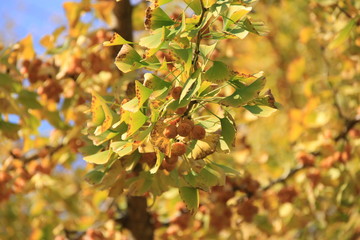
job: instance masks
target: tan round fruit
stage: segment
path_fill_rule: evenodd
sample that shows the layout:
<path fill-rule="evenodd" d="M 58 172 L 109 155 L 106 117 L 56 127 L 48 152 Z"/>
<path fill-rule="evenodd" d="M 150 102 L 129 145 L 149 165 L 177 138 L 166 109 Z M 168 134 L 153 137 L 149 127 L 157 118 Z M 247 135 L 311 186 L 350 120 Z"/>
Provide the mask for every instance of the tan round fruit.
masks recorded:
<path fill-rule="evenodd" d="M 176 155 L 169 157 L 168 158 L 166 155 L 165 160 L 168 164 L 176 164 L 178 160 L 178 156 L 174 156 Z"/>
<path fill-rule="evenodd" d="M 194 126 L 194 122 L 191 120 L 187 118 L 182 118 L 184 119 L 181 119 L 180 123 L 185 123 L 190 125 L 191 126 L 191 130 Z"/>
<path fill-rule="evenodd" d="M 176 100 L 177 100 L 179 99 L 183 88 L 180 86 L 173 88 L 171 92 L 171 96 Z"/>
<path fill-rule="evenodd" d="M 177 142 L 173 144 L 171 148 L 171 156 L 180 156 L 184 154 L 185 154 L 186 150 L 186 145 L 184 143 L 180 142 Z"/>
<path fill-rule="evenodd" d="M 200 140 L 205 138 L 206 133 L 205 129 L 201 126 L 199 125 L 195 125 L 193 129 L 192 128 L 191 137 L 193 139 Z"/>
<path fill-rule="evenodd" d="M 166 162 L 168 161 L 163 161 L 161 165 L 161 168 L 167 170 L 169 172 L 175 169 L 177 164 L 176 163 L 176 162 L 171 164 L 171 163 Z"/>
<path fill-rule="evenodd" d="M 185 113 L 187 109 L 187 107 L 184 107 L 176 109 L 175 113 L 181 115 Z"/>
<path fill-rule="evenodd" d="M 192 128 L 189 124 L 185 123 L 179 123 L 178 128 L 177 126 L 177 131 L 178 135 L 179 135 L 183 137 L 185 137 L 189 136 L 190 132 L 191 132 Z"/>
<path fill-rule="evenodd" d="M 174 138 L 176 137 L 178 133 L 177 132 L 177 127 L 174 125 L 170 125 L 168 126 L 164 129 L 163 134 L 165 137 L 171 139 L 169 138 Z"/>
<path fill-rule="evenodd" d="M 145 163 L 150 167 L 153 167 L 155 165 L 157 158 L 156 153 L 154 152 L 149 152 L 147 153 L 142 153 L 140 160 L 140 162 Z"/>

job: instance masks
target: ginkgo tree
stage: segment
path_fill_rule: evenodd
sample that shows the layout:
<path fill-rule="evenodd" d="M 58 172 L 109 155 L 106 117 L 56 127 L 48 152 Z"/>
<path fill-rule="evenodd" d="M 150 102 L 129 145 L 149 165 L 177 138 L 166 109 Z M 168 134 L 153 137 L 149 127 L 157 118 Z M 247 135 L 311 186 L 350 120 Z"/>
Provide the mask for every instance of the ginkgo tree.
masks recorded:
<path fill-rule="evenodd" d="M 83 1 L 63 3 L 68 23 L 43 36 L 40 42 L 46 52 L 41 54 L 34 50 L 32 35 L 28 36 L 11 46 L 0 46 L 0 226 L 1 239 L 202 239 L 356 239 L 359 235 L 359 150 L 360 146 L 359 73 L 359 2 L 354 0 L 258 1 L 140 1 Z M 94 22 L 101 20 L 115 30 L 96 29 Z M 50 134 L 39 130 L 45 122 L 51 125 Z"/>
<path fill-rule="evenodd" d="M 269 115 L 277 109 L 275 100 L 270 91 L 263 91 L 265 84 L 265 78 L 262 73 L 252 74 L 243 74 L 232 70 L 223 62 L 211 56 L 218 42 L 225 39 L 243 39 L 250 32 L 260 34 L 261 30 L 248 19 L 247 15 L 252 9 L 234 1 L 200 1 L 189 3 L 176 18 L 170 18 L 160 5 L 171 1 L 161 2 L 153 1 L 146 10 L 145 25 L 150 34 L 139 39 L 139 43 L 131 43 L 116 33 L 110 41 L 104 42 L 104 46 L 123 45 L 115 60 L 116 67 L 123 73 L 138 71 L 139 79 L 135 81 L 133 99 L 124 96 L 104 98 L 95 92 L 92 93 L 91 111 L 92 119 L 88 122 L 87 133 L 94 145 L 87 147 L 88 153 L 94 153 L 83 158 L 88 162 L 97 164 L 96 168 L 87 174 L 88 180 L 104 189 L 110 188 L 110 196 L 115 197 L 123 192 L 136 196 L 142 196 L 146 194 L 155 197 L 160 195 L 171 187 L 178 188 L 181 197 L 189 210 L 194 211 L 199 207 L 199 190 L 210 191 L 211 187 L 224 185 L 226 176 L 237 175 L 237 171 L 218 163 L 211 157 L 214 152 L 230 152 L 233 146 L 236 132 L 236 123 L 231 114 L 234 108 L 242 107 L 256 115 L 263 116 Z M 195 14 L 189 18 L 187 13 L 190 8 Z"/>

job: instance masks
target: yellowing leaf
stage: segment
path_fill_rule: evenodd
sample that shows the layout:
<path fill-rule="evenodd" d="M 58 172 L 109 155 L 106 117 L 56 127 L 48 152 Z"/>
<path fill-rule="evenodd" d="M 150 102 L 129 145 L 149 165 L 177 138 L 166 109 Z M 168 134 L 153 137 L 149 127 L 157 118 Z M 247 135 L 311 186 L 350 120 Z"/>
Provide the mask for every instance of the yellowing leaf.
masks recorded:
<path fill-rule="evenodd" d="M 146 122 L 148 118 L 148 117 L 144 115 L 141 111 L 138 111 L 134 113 L 130 113 L 129 117 L 129 121 L 126 123 L 130 126 L 129 127 L 127 134 L 128 132 L 128 137 L 132 135 L 142 127 Z"/>
<path fill-rule="evenodd" d="M 150 89 L 146 87 L 141 83 L 139 81 L 135 81 L 135 91 L 136 97 L 138 100 L 138 107 L 140 108 L 150 96 L 153 91 Z"/>
<path fill-rule="evenodd" d="M 21 54 L 20 55 L 22 59 L 27 60 L 32 60 L 35 56 L 35 52 L 33 46 L 33 42 L 32 35 L 29 35 L 27 36 L 19 42 L 20 46 L 20 50 Z"/>
<path fill-rule="evenodd" d="M 227 16 L 224 21 L 225 21 L 225 29 L 229 27 L 230 25 L 235 23 L 240 20 L 249 13 L 252 9 L 252 7 L 247 7 L 240 5 L 231 5 L 229 8 Z"/>
<path fill-rule="evenodd" d="M 304 58 L 302 57 L 301 57 L 294 60 L 289 64 L 286 75 L 288 80 L 291 82 L 301 81 L 303 77 L 303 75 L 306 69 L 306 63 Z"/>
<path fill-rule="evenodd" d="M 70 28 L 74 28 L 78 22 L 80 17 L 81 11 L 81 3 L 73 2 L 64 2 L 63 5 L 63 7 L 65 10 L 66 15 Z"/>
<path fill-rule="evenodd" d="M 95 15 L 100 19 L 104 21 L 108 24 L 111 25 L 114 19 L 113 20 L 113 16 L 112 12 L 115 6 L 115 3 L 111 1 L 102 1 L 94 3 L 93 2 L 92 6 L 95 11 Z"/>
<path fill-rule="evenodd" d="M 156 147 L 162 152 L 166 155 L 170 156 L 170 143 L 169 139 L 164 136 L 163 133 L 164 129 L 168 126 L 166 125 L 168 124 L 164 123 L 164 119 L 159 119 L 156 123 L 150 135 L 150 140 L 152 144 Z"/>
<path fill-rule="evenodd" d="M 103 46 L 113 46 L 126 44 L 133 43 L 126 40 L 121 36 L 117 33 L 115 32 L 113 36 L 109 41 L 105 41 L 103 44 Z"/>
<path fill-rule="evenodd" d="M 121 71 L 125 73 L 135 70 L 143 66 L 140 62 L 142 58 L 141 57 L 130 45 L 126 44 L 125 43 L 122 47 L 115 60 L 115 64 L 118 68 Z"/>
<path fill-rule="evenodd" d="M 218 144 L 219 143 L 220 135 L 215 133 L 209 133 L 211 134 L 207 134 L 205 138 L 201 140 L 193 140 L 191 144 L 189 146 L 189 151 L 187 154 L 188 157 L 196 160 L 201 159 L 202 159 L 215 152 Z"/>
<path fill-rule="evenodd" d="M 174 21 L 159 7 L 153 9 L 150 7 L 148 7 L 146 11 L 145 27 L 148 29 L 155 29 L 160 28 L 164 26 L 169 26 L 174 24 Z"/>
<path fill-rule="evenodd" d="M 92 124 L 96 126 L 98 126 L 103 123 L 103 122 L 105 119 L 105 114 L 102 108 L 102 102 L 101 104 L 102 98 L 95 92 L 93 92 L 92 95 L 91 109 L 92 119 Z"/>
<path fill-rule="evenodd" d="M 333 41 L 329 44 L 329 48 L 332 49 L 333 49 L 339 46 L 345 42 L 348 39 L 353 28 L 354 27 L 355 27 L 357 19 L 353 18 L 355 19 L 350 20 L 348 24 L 339 32 Z"/>

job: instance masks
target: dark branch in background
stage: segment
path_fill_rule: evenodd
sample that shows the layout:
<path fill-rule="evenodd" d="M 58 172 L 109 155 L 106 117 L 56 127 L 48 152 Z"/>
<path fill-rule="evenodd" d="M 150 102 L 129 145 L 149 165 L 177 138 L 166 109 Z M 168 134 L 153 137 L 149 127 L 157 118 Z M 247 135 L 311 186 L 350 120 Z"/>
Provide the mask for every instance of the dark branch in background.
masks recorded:
<path fill-rule="evenodd" d="M 346 139 L 346 137 L 348 133 L 351 129 L 355 127 L 356 124 L 360 123 L 360 119 L 357 119 L 353 120 L 346 120 L 346 124 L 345 124 L 346 126 L 343 132 L 342 132 L 334 139 L 336 142 L 342 139 Z"/>
<path fill-rule="evenodd" d="M 20 160 L 25 164 L 29 163 L 30 162 L 38 159 L 41 158 L 40 154 L 38 153 L 32 155 L 27 157 L 24 155 L 20 157 L 16 155 L 11 151 L 10 150 L 10 154 L 14 159 L 18 159 Z M 65 146 L 62 144 L 59 145 L 55 147 L 47 146 L 44 147 L 49 151 L 48 154 L 48 155 L 52 156 L 54 154 L 61 149 L 61 148 Z M 7 170 L 11 170 L 14 168 L 12 167 L 14 166 L 10 165 Z"/>
<path fill-rule="evenodd" d="M 279 183 L 284 183 L 290 178 L 295 175 L 295 174 L 301 170 L 305 169 L 306 168 L 310 166 L 304 165 L 299 165 L 291 169 L 285 174 L 279 178 L 270 182 L 269 184 L 261 188 L 260 191 L 266 191 L 275 185 Z"/>
<path fill-rule="evenodd" d="M 352 16 L 346 11 L 341 7 L 340 8 L 339 4 L 337 4 L 336 7 L 349 18 L 352 19 Z"/>

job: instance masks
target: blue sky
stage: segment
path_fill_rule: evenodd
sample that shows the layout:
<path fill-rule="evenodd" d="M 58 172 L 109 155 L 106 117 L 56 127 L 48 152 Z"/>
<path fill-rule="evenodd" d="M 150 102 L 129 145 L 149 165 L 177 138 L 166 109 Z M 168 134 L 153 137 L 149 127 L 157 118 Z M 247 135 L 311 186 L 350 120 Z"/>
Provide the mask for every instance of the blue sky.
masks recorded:
<path fill-rule="evenodd" d="M 37 43 L 44 34 L 51 33 L 55 28 L 57 26 L 66 24 L 66 20 L 62 6 L 63 0 L 13 0 L 9 1 L 1 0 L 0 3 L 0 16 L 1 14 L 0 27 L 2 30 L 2 34 L 0 38 L 7 45 L 15 42 L 23 38 L 30 33 L 33 34 L 34 39 L 34 43 Z"/>

